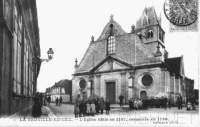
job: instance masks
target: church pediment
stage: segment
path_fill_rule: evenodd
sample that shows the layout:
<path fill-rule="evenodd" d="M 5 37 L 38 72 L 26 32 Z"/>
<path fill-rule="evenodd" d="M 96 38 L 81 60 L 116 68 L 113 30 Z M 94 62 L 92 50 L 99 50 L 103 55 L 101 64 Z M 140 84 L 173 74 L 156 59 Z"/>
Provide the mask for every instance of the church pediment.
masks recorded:
<path fill-rule="evenodd" d="M 116 70 L 128 69 L 132 67 L 132 66 L 127 63 L 124 62 L 119 60 L 120 59 L 117 59 L 112 57 L 108 57 L 100 63 L 98 64 L 100 65 L 98 65 L 91 70 L 91 71 L 96 72 L 113 71 Z"/>

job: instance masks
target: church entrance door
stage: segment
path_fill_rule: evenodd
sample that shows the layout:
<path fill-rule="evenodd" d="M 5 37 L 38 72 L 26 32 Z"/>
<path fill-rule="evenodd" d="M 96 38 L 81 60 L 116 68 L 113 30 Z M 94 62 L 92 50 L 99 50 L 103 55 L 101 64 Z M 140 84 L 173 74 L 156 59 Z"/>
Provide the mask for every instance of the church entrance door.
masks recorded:
<path fill-rule="evenodd" d="M 113 104 L 117 101 L 115 101 L 116 91 L 115 86 L 115 82 L 106 82 L 106 99 L 109 99 L 110 103 Z"/>

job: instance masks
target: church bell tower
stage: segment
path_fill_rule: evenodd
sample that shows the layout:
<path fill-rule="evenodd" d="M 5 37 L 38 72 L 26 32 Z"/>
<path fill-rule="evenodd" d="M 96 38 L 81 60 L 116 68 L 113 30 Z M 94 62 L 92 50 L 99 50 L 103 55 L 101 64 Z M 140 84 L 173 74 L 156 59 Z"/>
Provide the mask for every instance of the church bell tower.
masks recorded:
<path fill-rule="evenodd" d="M 163 61 L 166 56 L 167 52 L 165 49 L 164 39 L 165 35 L 165 33 L 161 26 L 161 17 L 158 17 L 155 11 L 154 7 L 147 7 L 149 8 L 145 8 L 141 16 L 137 22 L 136 23 L 135 34 L 137 34 L 142 43 L 144 43 L 147 48 L 151 51 L 152 51 L 153 55 L 158 58 L 162 61 Z"/>

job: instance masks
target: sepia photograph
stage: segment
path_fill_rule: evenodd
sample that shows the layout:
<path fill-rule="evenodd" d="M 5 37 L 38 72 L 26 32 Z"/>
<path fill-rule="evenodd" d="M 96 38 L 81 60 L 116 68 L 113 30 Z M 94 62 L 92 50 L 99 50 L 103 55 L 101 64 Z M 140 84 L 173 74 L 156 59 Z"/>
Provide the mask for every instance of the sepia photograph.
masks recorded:
<path fill-rule="evenodd" d="M 199 126 L 199 96 L 200 74 L 200 51 L 199 12 L 199 0 L 0 0 L 0 127 L 37 127 L 48 126 L 52 127 L 79 126 L 91 126 L 98 127 L 103 126 L 136 127 L 194 127 Z"/>

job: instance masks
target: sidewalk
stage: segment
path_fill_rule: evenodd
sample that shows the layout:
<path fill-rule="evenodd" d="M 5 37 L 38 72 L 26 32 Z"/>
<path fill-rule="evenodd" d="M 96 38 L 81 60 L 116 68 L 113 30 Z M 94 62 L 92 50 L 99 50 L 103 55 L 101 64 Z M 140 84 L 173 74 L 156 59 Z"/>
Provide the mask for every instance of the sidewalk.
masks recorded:
<path fill-rule="evenodd" d="M 29 109 L 24 110 L 26 111 L 18 112 L 10 116 L 8 116 L 9 119 L 21 117 L 28 118 L 32 118 L 33 117 L 32 114 L 32 108 L 27 108 Z M 44 117 L 52 117 L 50 118 L 55 117 L 56 117 L 49 107 L 47 106 L 42 106 L 41 112 L 42 112 L 40 117 L 37 118 Z"/>

